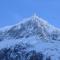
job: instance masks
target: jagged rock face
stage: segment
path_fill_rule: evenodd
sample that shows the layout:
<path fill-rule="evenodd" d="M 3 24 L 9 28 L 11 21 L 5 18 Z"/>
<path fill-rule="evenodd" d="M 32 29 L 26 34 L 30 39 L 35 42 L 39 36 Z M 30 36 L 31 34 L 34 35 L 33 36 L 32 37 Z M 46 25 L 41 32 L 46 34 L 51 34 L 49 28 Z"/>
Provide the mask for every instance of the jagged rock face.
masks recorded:
<path fill-rule="evenodd" d="M 34 21 L 34 23 L 31 19 L 30 21 L 27 21 L 27 22 L 23 24 L 23 23 L 20 24 L 20 28 L 17 29 L 18 26 L 14 26 L 4 34 L 7 35 L 11 37 L 12 38 L 13 37 L 14 38 L 18 38 L 29 37 L 30 34 L 30 36 L 38 34 L 40 32 L 42 35 L 42 28 L 40 26 L 39 28 L 37 22 Z"/>
<path fill-rule="evenodd" d="M 19 45 L 17 45 L 13 48 L 7 48 L 9 49 L 5 48 L 1 50 L 0 51 L 0 60 L 43 60 L 45 56 L 43 56 L 45 55 L 40 52 L 37 52 L 34 50 L 28 52 L 26 49 L 26 47 L 23 47 Z M 52 58 L 48 56 L 44 59 L 46 60 L 50 60 Z"/>

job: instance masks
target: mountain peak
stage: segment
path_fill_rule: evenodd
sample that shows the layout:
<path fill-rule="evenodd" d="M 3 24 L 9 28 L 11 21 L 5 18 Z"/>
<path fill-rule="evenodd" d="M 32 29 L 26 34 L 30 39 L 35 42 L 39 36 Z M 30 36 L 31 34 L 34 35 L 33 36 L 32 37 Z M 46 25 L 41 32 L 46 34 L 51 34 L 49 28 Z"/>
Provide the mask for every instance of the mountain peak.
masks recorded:
<path fill-rule="evenodd" d="M 33 24 L 31 25 L 36 25 L 41 27 L 42 25 L 42 27 L 45 26 L 49 26 L 48 22 L 43 19 L 40 17 L 36 15 L 36 12 L 34 15 L 28 18 L 26 18 L 19 22 L 20 23 L 16 25 L 18 25 L 23 24 L 27 26 L 29 26 L 26 24 L 31 24 L 29 25 Z M 33 27 L 34 26 L 32 26 L 32 27 Z"/>
<path fill-rule="evenodd" d="M 58 32 L 58 28 L 57 30 L 54 26 L 51 25 L 43 19 L 38 16 L 37 16 L 35 13 L 32 17 L 24 19 L 24 20 L 19 22 L 19 24 L 17 24 L 3 28 L 4 29 L 0 29 L 0 59 L 3 60 L 8 60 L 13 59 L 14 60 L 18 59 L 19 60 L 24 60 L 22 59 L 27 60 L 25 59 L 30 60 L 31 60 L 30 57 L 31 58 L 34 58 L 34 59 L 31 59 L 33 60 L 38 60 L 41 58 L 38 58 L 42 56 L 38 53 L 39 52 L 41 53 L 41 52 L 45 55 L 42 55 L 43 59 L 47 57 L 47 56 L 51 56 L 52 60 L 58 60 L 60 56 L 60 41 L 59 43 L 60 39 L 60 29 Z M 37 59 L 35 59 L 34 56 L 35 57 L 35 52 L 34 51 L 36 51 L 36 53 L 37 51 L 36 56 Z M 44 60 L 51 60 L 47 58 L 47 59 Z M 37 56 L 37 53 L 39 54 Z M 33 50 L 33 53 L 32 51 Z"/>
<path fill-rule="evenodd" d="M 35 13 L 34 12 L 33 16 L 20 20 L 21 21 L 17 24 L 9 26 L 3 27 L 5 28 L 0 28 L 0 32 L 1 31 L 9 30 L 15 26 L 16 26 L 16 28 L 20 29 L 22 23 L 24 26 L 24 27 L 27 26 L 32 25 L 32 28 L 34 26 L 38 26 L 39 27 L 48 29 L 49 28 L 47 27 L 52 28 L 52 31 L 55 27 L 50 24 L 45 20 L 40 17 Z M 27 25 L 28 24 L 30 25 Z"/>
<path fill-rule="evenodd" d="M 39 22 L 49 23 L 40 17 L 35 13 L 34 14 L 31 19 L 35 21 L 41 21 Z"/>

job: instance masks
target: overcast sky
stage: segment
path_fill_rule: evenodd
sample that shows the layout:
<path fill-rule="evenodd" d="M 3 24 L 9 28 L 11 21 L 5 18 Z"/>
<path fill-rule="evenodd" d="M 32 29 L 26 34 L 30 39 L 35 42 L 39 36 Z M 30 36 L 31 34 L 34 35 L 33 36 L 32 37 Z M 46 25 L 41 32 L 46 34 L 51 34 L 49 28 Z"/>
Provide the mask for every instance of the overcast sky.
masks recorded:
<path fill-rule="evenodd" d="M 0 0 L 0 27 L 3 27 L 9 25 L 16 24 L 17 23 L 24 18 L 30 17 L 31 16 L 35 13 L 42 18 L 46 20 L 50 23 L 54 25 L 55 25 L 55 26 L 60 28 L 60 0 Z"/>

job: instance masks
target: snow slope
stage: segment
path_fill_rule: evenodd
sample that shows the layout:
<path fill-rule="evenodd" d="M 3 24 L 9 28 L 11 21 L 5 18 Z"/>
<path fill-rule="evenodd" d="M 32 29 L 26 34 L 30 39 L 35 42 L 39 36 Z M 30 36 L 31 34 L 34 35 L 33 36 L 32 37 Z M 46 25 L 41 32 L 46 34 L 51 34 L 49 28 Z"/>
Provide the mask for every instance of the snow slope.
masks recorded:
<path fill-rule="evenodd" d="M 14 46 L 19 45 L 17 46 L 21 45 L 20 46 L 22 45 L 21 49 L 23 46 L 24 48 L 23 50 L 22 48 L 23 53 L 25 48 L 26 53 L 27 53 L 34 50 L 34 51 L 42 53 L 44 55 L 43 60 L 48 60 L 50 59 L 47 59 L 48 56 L 49 58 L 50 56 L 51 60 L 60 60 L 60 29 L 55 27 L 47 22 L 41 18 L 39 18 L 39 17 L 35 15 L 29 18 L 25 19 L 17 24 L 11 26 L 5 27 L 0 29 L 0 59 L 3 60 L 7 60 L 5 59 L 10 60 L 8 59 L 13 60 L 42 60 L 41 58 L 43 57 L 40 58 L 39 56 L 39 59 L 38 58 L 36 59 L 29 59 L 32 57 L 30 55 L 32 54 L 28 53 L 30 54 L 27 59 L 26 58 L 24 54 L 24 58 L 20 53 L 22 52 L 18 49 L 21 47 L 18 47 L 17 50 L 19 53 L 20 56 L 19 59 L 17 54 L 17 59 L 16 59 L 16 55 L 13 55 L 17 53 L 13 51 L 16 51 L 14 49 L 17 47 Z M 4 54 L 8 54 L 7 55 L 6 57 L 3 53 L 6 51 L 8 52 Z M 4 57 L 3 59 L 1 56 L 1 55 Z M 9 49 L 10 47 L 10 51 Z M 11 51 L 13 52 L 10 52 Z"/>

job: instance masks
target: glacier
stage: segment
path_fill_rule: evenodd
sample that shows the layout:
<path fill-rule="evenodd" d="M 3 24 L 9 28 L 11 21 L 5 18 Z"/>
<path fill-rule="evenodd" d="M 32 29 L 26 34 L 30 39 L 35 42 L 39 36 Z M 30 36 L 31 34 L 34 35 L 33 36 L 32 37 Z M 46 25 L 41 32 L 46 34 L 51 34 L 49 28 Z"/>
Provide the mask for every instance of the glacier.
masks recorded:
<path fill-rule="evenodd" d="M 35 15 L 34 16 L 27 18 L 24 19 L 17 24 L 9 26 L 8 26 L 1 28 L 0 29 L 0 60 L 60 60 L 60 29 L 58 28 L 57 28 L 49 23 L 43 19 Z"/>

